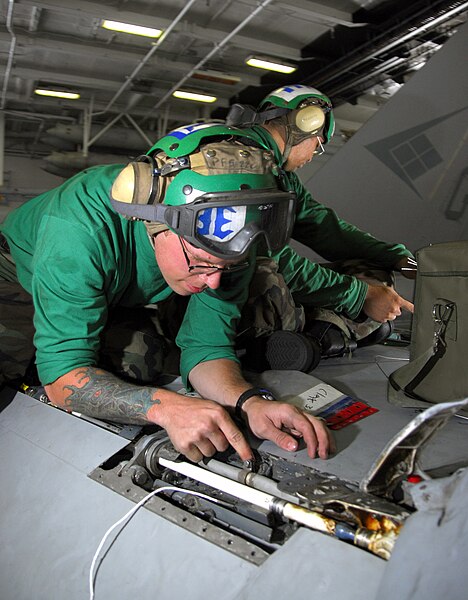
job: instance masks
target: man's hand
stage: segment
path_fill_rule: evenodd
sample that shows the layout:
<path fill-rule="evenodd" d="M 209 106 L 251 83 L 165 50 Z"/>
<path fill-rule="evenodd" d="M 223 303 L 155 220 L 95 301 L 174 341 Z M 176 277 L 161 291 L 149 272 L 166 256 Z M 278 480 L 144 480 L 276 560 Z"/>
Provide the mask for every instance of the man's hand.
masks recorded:
<path fill-rule="evenodd" d="M 285 450 L 296 451 L 299 445 L 297 438 L 302 438 L 307 446 L 309 457 L 314 458 L 317 454 L 322 458 L 326 458 L 328 454 L 336 451 L 333 439 L 323 420 L 312 416 L 291 405 L 275 401 L 269 401 L 257 396 L 253 396 L 244 403 L 242 407 L 252 433 L 261 439 L 270 440 Z M 202 396 L 211 398 L 223 405 L 233 409 L 239 396 L 248 389 L 252 387 L 243 377 L 238 364 L 228 359 L 219 359 L 199 364 L 190 372 L 190 381 Z M 239 449 L 232 444 L 238 452 L 241 458 L 245 460 Z"/>
<path fill-rule="evenodd" d="M 223 452 L 231 445 L 237 452 L 243 461 L 252 459 L 252 452 L 243 434 L 223 407 L 217 403 L 209 400 L 184 396 L 173 392 L 168 401 L 161 400 L 161 406 L 149 411 L 148 415 L 151 419 L 153 411 L 157 417 L 157 421 L 167 432 L 175 448 L 195 463 L 199 461 L 205 456 L 209 457 L 214 455 L 217 451 Z"/>
<path fill-rule="evenodd" d="M 369 285 L 368 290 L 364 304 L 363 309 L 367 316 L 376 321 L 383 322 L 396 319 L 397 316 L 401 315 L 401 310 L 403 309 L 414 313 L 414 305 L 400 296 L 392 288 L 383 285 L 379 286 L 373 285 Z"/>
<path fill-rule="evenodd" d="M 329 454 L 336 451 L 335 443 L 331 434 L 323 420 L 308 414 L 296 407 L 283 402 L 269 401 L 255 396 L 244 403 L 243 410 L 247 418 L 250 429 L 259 438 L 273 441 L 281 448 L 288 451 L 296 451 L 299 445 L 297 438 L 302 438 L 307 446 L 308 455 L 312 458 L 318 456 L 323 459 L 327 458 Z"/>
<path fill-rule="evenodd" d="M 165 428 L 175 448 L 196 463 L 204 456 L 211 456 L 217 451 L 225 451 L 231 444 L 243 461 L 252 458 L 252 452 L 245 438 L 224 408 L 217 403 L 199 398 L 187 397 L 166 389 L 135 385 L 123 381 L 114 375 L 96 367 L 90 366 L 72 370 L 45 388 L 52 403 L 67 410 L 102 419 L 130 424 L 144 424 L 154 423 Z"/>

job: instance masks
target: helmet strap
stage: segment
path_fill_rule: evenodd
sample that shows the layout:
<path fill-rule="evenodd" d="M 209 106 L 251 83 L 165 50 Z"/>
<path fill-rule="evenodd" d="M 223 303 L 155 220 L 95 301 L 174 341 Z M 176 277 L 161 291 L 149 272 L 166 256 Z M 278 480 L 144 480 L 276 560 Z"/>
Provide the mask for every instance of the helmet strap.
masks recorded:
<path fill-rule="evenodd" d="M 294 134 L 291 127 L 290 123 L 286 121 L 282 123 L 283 128 L 284 132 L 284 143 L 285 145 L 282 154 L 283 161 L 281 166 L 284 167 L 289 157 L 291 151 L 294 145 Z"/>

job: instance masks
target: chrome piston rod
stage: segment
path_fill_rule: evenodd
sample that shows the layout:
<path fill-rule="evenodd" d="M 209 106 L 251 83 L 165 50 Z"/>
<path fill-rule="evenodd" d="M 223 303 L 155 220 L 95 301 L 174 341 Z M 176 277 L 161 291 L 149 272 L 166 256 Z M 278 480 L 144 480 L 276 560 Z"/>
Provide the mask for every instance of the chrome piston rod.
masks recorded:
<path fill-rule="evenodd" d="M 248 486 L 218 474 L 184 461 L 174 461 L 158 456 L 158 461 L 161 467 L 164 467 L 226 493 L 237 498 L 301 524 L 311 529 L 332 535 L 353 542 L 358 545 L 385 559 L 389 558 L 395 540 L 393 536 L 379 534 L 377 537 L 374 532 L 360 529 L 359 540 L 352 529 L 342 523 L 338 524 L 335 520 L 297 504 L 279 498 L 266 492 Z"/>

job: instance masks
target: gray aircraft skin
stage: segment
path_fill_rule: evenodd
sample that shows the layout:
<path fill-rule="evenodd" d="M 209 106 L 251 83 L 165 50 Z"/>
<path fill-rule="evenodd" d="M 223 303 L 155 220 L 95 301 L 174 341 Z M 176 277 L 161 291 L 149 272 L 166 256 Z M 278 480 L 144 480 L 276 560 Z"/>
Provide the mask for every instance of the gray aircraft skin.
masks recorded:
<path fill-rule="evenodd" d="M 4 460 L 0 469 L 0 529 L 2 536 L 2 558 L 0 562 L 1 600 L 81 598 L 238 599 L 278 598 L 351 599 L 465 599 L 468 546 L 466 539 L 468 470 L 467 423 L 462 411 L 468 401 L 434 405 L 426 410 L 397 407 L 387 403 L 387 374 L 404 363 L 406 348 L 379 347 L 362 349 L 352 357 L 325 361 L 313 375 L 284 371 L 269 371 L 253 379 L 267 386 L 281 399 L 292 403 L 333 389 L 378 411 L 335 431 L 338 452 L 327 460 L 310 459 L 303 448 L 294 454 L 279 450 L 273 443 L 250 440 L 256 450 L 256 464 L 244 465 L 229 453 L 193 466 L 175 453 L 162 430 L 118 426 L 70 414 L 45 403 L 39 388 L 18 392 L 7 388 L 1 393 L 0 426 Z M 107 530 L 158 487 L 170 488 L 152 497 L 129 520 L 125 520 L 110 533 L 99 554 L 95 554 Z M 238 499 L 236 485 L 257 497 L 275 497 L 274 507 Z M 233 482 L 232 495 L 202 481 L 215 473 L 215 480 Z M 301 507 L 281 516 L 281 506 Z M 196 473 L 188 477 L 182 474 L 187 463 Z M 322 521 L 332 525 L 328 531 L 320 530 Z M 180 379 L 170 385 L 181 389 Z"/>

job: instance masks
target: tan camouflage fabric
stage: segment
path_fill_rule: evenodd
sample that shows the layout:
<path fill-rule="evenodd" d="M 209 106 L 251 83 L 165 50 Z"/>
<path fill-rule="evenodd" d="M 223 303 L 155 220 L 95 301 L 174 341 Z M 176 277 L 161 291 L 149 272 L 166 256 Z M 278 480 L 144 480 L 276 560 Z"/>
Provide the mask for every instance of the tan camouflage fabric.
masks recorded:
<path fill-rule="evenodd" d="M 99 361 L 99 366 L 122 377 L 137 380 L 143 383 L 159 383 L 162 374 L 172 376 L 179 376 L 180 350 L 174 342 L 185 314 L 189 298 L 174 294 L 166 300 L 157 304 L 134 308 L 117 308 L 111 313 L 108 324 L 101 339 L 102 345 Z"/>
<path fill-rule="evenodd" d="M 301 331 L 304 327 L 305 323 L 304 308 L 296 305 L 289 290 L 286 285 L 282 276 L 278 271 L 278 263 L 267 257 L 259 257 L 257 261 L 256 270 L 249 289 L 249 297 L 243 311 L 238 331 L 239 336 L 257 337 L 269 334 L 278 330 L 284 330 L 296 332 Z"/>

